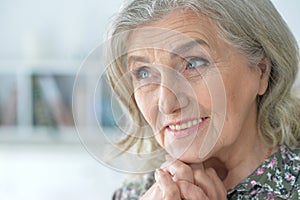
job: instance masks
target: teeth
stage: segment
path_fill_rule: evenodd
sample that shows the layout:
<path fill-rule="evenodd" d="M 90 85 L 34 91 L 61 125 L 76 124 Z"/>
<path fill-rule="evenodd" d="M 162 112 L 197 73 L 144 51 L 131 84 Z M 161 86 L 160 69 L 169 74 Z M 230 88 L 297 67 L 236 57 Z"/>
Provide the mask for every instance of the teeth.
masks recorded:
<path fill-rule="evenodd" d="M 192 125 L 196 125 L 197 124 L 201 121 L 203 120 L 193 120 L 192 123 Z"/>
<path fill-rule="evenodd" d="M 169 125 L 169 128 L 172 130 L 177 130 L 175 131 L 186 129 L 196 125 L 201 122 L 202 122 L 202 119 L 194 119 L 196 120 L 189 121 L 181 124 L 173 125 Z"/>
<path fill-rule="evenodd" d="M 180 127 L 180 129 L 186 129 L 188 127 L 188 123 L 183 123 Z"/>
<path fill-rule="evenodd" d="M 173 130 L 175 130 L 175 125 L 170 125 L 169 128 Z"/>

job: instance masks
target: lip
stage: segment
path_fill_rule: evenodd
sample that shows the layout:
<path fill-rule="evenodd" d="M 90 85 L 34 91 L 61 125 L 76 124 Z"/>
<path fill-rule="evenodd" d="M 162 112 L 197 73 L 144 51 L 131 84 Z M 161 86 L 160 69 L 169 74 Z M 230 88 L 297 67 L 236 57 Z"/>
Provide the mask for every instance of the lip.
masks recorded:
<path fill-rule="evenodd" d="M 203 127 L 203 126 L 207 121 L 209 118 L 210 117 L 205 117 L 200 119 L 203 119 L 197 124 L 185 129 L 179 130 L 174 130 L 169 128 L 170 125 L 177 125 L 191 121 L 199 119 L 199 118 L 190 119 L 186 120 L 178 121 L 174 123 L 169 123 L 169 124 L 164 127 L 166 127 L 166 131 L 172 135 L 175 139 L 179 139 L 187 137 L 198 132 L 196 131 L 200 129 L 199 128 Z"/>

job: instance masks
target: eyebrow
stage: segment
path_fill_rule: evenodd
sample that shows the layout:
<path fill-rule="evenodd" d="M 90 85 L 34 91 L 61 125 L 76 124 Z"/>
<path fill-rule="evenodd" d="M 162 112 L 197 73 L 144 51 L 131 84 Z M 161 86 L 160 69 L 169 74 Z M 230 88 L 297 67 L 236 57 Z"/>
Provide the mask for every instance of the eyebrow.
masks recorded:
<path fill-rule="evenodd" d="M 151 61 L 147 58 L 142 56 L 130 55 L 132 56 L 129 56 L 127 63 L 128 63 L 128 67 L 130 67 L 131 63 L 134 62 L 151 63 L 149 62 Z"/>
<path fill-rule="evenodd" d="M 209 46 L 204 40 L 200 39 L 195 39 L 191 41 L 190 41 L 179 46 L 172 50 L 171 54 L 173 55 L 170 57 L 174 57 L 179 55 L 189 50 L 198 45 L 205 46 L 207 46 L 209 49 Z"/>
<path fill-rule="evenodd" d="M 209 46 L 204 40 L 200 39 L 197 39 L 190 41 L 179 46 L 175 48 L 171 51 L 171 58 L 175 57 L 189 50 L 198 45 L 205 46 L 209 47 Z M 150 63 L 150 61 L 147 57 L 141 56 L 132 55 L 128 57 L 128 61 L 127 62 L 129 67 L 132 62 L 137 62 Z"/>

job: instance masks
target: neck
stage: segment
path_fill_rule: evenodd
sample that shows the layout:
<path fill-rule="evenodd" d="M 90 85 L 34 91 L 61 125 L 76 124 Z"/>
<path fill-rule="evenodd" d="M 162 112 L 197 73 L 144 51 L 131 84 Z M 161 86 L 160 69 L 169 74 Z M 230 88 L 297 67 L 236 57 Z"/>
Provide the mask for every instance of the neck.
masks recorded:
<path fill-rule="evenodd" d="M 253 146 L 243 146 L 242 150 L 241 148 L 225 153 L 221 153 L 223 154 L 222 159 L 218 158 L 219 157 L 209 160 L 205 165 L 205 167 L 210 167 L 214 168 L 217 172 L 220 178 L 222 179 L 226 189 L 231 189 L 248 176 L 262 163 L 263 163 L 265 155 L 268 149 L 258 142 Z"/>
<path fill-rule="evenodd" d="M 256 126 L 256 123 L 251 124 L 244 128 L 239 137 L 235 142 L 227 147 L 222 148 L 219 152 L 216 153 L 214 157 L 204 162 L 205 169 L 210 167 L 215 169 L 218 175 L 224 183 L 226 189 L 231 189 L 248 176 L 265 160 L 265 156 L 268 151 L 268 147 L 263 144 L 259 138 L 258 133 Z"/>

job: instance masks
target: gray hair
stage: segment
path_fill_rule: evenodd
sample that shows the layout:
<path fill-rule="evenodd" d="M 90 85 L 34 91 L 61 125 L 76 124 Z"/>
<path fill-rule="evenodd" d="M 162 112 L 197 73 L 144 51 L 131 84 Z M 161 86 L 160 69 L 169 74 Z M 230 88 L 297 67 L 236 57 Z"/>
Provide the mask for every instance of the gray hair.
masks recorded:
<path fill-rule="evenodd" d="M 118 56 L 122 50 L 126 49 L 126 36 L 116 37 L 121 33 L 137 28 L 138 26 L 157 21 L 167 14 L 177 9 L 190 9 L 199 14 L 203 14 L 209 17 L 216 25 L 220 34 L 225 41 L 239 50 L 252 63 L 257 63 L 266 57 L 270 59 L 272 64 L 268 88 L 265 94 L 257 98 L 258 106 L 258 128 L 261 139 L 269 146 L 274 146 L 282 144 L 292 145 L 300 143 L 300 103 L 298 99 L 292 95 L 291 89 L 296 78 L 298 70 L 298 64 L 299 56 L 297 43 L 288 27 L 270 0 L 158 0 L 132 0 L 124 3 L 119 13 L 114 20 L 111 27 L 110 32 L 111 41 L 108 53 L 109 59 L 107 74 L 111 85 L 115 93 L 124 104 L 126 94 L 133 94 L 133 89 L 130 80 L 125 83 L 122 88 L 115 87 L 120 78 L 126 73 L 126 56 Z M 142 135 L 139 129 L 131 130 L 132 134 L 119 143 L 127 149 L 139 142 L 140 150 L 142 147 L 142 137 L 136 137 L 132 135 Z M 142 116 L 133 97 L 132 96 L 128 108 L 129 112 L 134 120 L 142 125 L 145 121 Z M 152 143 L 154 149 L 158 147 L 157 143 L 153 139 Z"/>

